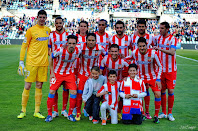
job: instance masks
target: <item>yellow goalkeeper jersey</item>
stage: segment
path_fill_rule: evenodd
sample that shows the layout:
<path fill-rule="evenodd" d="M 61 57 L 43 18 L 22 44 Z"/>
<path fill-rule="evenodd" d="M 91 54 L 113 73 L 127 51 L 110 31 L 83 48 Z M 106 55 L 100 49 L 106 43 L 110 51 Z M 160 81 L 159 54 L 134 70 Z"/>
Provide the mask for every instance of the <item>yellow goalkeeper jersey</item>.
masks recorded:
<path fill-rule="evenodd" d="M 45 26 L 39 26 L 38 24 L 28 29 L 26 33 L 25 38 L 22 44 L 20 55 L 20 60 L 24 61 L 25 53 L 27 48 L 26 64 L 28 65 L 35 66 L 48 66 L 49 62 L 48 61 L 48 44 L 49 34 L 51 31 L 49 27 Z"/>

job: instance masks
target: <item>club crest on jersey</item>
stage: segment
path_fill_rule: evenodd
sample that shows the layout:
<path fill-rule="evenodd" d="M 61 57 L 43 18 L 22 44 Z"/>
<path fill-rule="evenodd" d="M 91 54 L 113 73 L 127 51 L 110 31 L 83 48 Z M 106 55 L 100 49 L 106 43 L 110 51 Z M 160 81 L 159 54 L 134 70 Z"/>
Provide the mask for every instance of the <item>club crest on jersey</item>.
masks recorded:
<path fill-rule="evenodd" d="M 126 113 L 129 112 L 129 107 L 125 107 L 124 110 Z"/>
<path fill-rule="evenodd" d="M 95 50 L 95 56 L 98 56 L 99 52 L 98 50 Z"/>

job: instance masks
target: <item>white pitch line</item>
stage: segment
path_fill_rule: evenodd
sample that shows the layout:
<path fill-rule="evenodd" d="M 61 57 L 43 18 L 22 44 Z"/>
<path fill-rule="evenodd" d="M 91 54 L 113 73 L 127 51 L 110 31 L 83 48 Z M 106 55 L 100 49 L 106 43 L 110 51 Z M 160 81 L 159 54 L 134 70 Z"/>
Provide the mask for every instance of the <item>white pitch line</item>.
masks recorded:
<path fill-rule="evenodd" d="M 191 60 L 197 62 L 198 62 L 198 60 L 197 60 L 190 58 L 178 55 L 176 55 L 176 56 L 186 59 Z"/>

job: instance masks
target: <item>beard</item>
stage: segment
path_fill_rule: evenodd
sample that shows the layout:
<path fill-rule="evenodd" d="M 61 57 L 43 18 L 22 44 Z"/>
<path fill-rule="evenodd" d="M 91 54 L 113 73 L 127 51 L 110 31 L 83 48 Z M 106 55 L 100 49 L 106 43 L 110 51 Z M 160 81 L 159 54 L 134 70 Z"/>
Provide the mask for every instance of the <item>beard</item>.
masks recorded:
<path fill-rule="evenodd" d="M 73 49 L 75 48 L 71 47 L 68 49 L 72 52 L 75 50 Z"/>
<path fill-rule="evenodd" d="M 57 27 L 56 30 L 60 32 L 63 28 L 58 29 Z"/>
<path fill-rule="evenodd" d="M 139 31 L 139 34 L 143 35 L 144 33 L 145 35 L 145 30 L 141 31 Z"/>
<path fill-rule="evenodd" d="M 122 35 L 124 33 L 121 31 L 117 31 L 115 32 L 119 35 Z"/>

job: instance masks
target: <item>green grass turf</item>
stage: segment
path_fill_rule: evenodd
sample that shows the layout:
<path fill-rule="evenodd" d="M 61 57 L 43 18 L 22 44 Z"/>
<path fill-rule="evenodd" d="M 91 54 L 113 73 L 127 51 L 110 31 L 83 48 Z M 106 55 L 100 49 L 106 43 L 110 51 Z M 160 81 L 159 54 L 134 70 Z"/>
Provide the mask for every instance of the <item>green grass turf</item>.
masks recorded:
<path fill-rule="evenodd" d="M 81 121 L 77 122 L 71 122 L 62 116 L 55 118 L 52 122 L 48 123 L 44 122 L 44 119 L 33 118 L 34 106 L 34 100 L 35 84 L 33 84 L 30 93 L 27 109 L 27 116 L 23 119 L 17 119 L 17 115 L 18 115 L 21 109 L 21 95 L 23 90 L 24 84 L 23 77 L 17 75 L 18 61 L 19 63 L 20 46 L 0 46 L 0 86 L 1 90 L 0 95 L 0 131 L 15 130 L 38 130 L 79 130 L 77 131 L 86 130 L 94 131 L 97 130 L 99 131 L 104 130 L 151 130 L 198 130 L 198 117 L 197 113 L 198 105 L 197 107 L 198 100 L 197 96 L 198 92 L 197 88 L 198 86 L 197 80 L 198 76 L 198 62 L 196 62 L 177 57 L 178 70 L 177 77 L 177 83 L 175 91 L 175 102 L 173 110 L 173 114 L 176 120 L 173 123 L 165 119 L 160 120 L 160 124 L 154 124 L 152 120 L 148 120 L 144 121 L 142 125 L 124 125 L 120 123 L 116 125 L 112 125 L 108 122 L 106 126 L 102 126 L 101 123 L 95 125 L 91 123 L 88 119 L 83 116 Z M 46 103 L 49 89 L 49 81 L 43 84 L 43 96 L 41 108 L 43 115 L 47 116 L 47 107 Z M 176 54 L 187 56 L 185 57 L 197 58 L 197 51 L 182 50 L 178 50 Z M 151 94 L 150 114 L 153 116 L 154 114 L 154 97 L 152 93 Z M 62 87 L 59 90 L 59 111 L 61 110 L 62 102 Z"/>

